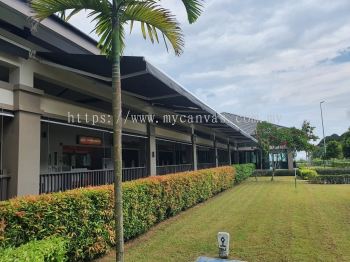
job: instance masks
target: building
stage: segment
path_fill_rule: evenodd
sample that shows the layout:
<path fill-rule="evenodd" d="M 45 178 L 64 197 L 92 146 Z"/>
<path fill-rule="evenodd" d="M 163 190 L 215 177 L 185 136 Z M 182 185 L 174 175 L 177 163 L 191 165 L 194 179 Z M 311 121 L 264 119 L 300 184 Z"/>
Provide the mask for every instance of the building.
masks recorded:
<path fill-rule="evenodd" d="M 4 199 L 22 195 L 52 192 L 80 187 L 113 183 L 111 115 L 111 69 L 109 61 L 99 54 L 95 41 L 75 28 L 56 17 L 52 17 L 37 25 L 30 17 L 31 11 L 24 0 L 0 0 L 0 156 L 0 198 Z M 256 143 L 256 139 L 205 104 L 164 73 L 141 57 L 123 57 L 121 66 L 123 114 L 120 119 L 123 123 L 123 181 L 145 177 L 231 164 L 233 152 L 237 151 L 242 143 Z"/>
<path fill-rule="evenodd" d="M 270 152 L 268 156 L 262 154 L 260 149 L 255 141 L 249 141 L 241 144 L 237 150 L 232 152 L 232 158 L 234 161 L 234 163 L 255 163 L 257 168 L 262 169 L 271 169 L 275 164 L 278 169 L 287 169 L 291 170 L 294 168 L 293 159 L 293 153 L 286 148 L 283 148 Z M 253 118 L 247 117 L 225 112 L 221 114 L 226 117 L 230 121 L 246 133 L 255 138 L 256 136 L 257 124 L 262 121 Z M 283 127 L 278 125 L 276 126 Z"/>

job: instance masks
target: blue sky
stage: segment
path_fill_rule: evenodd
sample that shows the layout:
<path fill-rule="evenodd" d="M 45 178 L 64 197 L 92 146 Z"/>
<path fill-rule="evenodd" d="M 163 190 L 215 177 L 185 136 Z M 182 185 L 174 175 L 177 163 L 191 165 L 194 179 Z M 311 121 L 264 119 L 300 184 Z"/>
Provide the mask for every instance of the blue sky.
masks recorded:
<path fill-rule="evenodd" d="M 350 0 L 325 1 L 321 0 L 209 0 L 205 1 L 205 11 L 196 24 L 188 25 L 183 7 L 180 0 L 163 0 L 164 4 L 173 10 L 182 24 L 186 40 L 185 53 L 180 57 L 176 57 L 171 53 L 167 53 L 163 44 L 153 45 L 144 41 L 138 30 L 127 36 L 127 48 L 124 55 L 145 56 L 147 60 L 159 67 L 208 104 L 220 112 L 225 111 L 270 121 L 283 125 L 300 127 L 303 120 L 307 119 L 317 128 L 316 132 L 320 137 L 322 133 L 319 105 L 320 101 L 325 100 L 324 111 L 326 135 L 345 132 L 350 125 Z M 85 14 L 81 13 L 70 22 L 88 34 L 93 26 L 84 19 Z"/>

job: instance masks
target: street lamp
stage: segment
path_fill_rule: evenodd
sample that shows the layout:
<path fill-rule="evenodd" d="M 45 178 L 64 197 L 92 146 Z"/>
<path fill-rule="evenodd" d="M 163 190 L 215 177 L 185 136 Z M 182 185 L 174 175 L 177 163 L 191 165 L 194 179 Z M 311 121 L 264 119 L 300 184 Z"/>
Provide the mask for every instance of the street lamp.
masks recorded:
<path fill-rule="evenodd" d="M 326 102 L 325 101 L 321 101 L 320 104 L 321 119 L 322 123 L 323 138 L 324 150 L 324 166 L 325 166 L 326 150 L 326 142 L 325 137 L 324 126 L 323 115 L 322 104 Z"/>

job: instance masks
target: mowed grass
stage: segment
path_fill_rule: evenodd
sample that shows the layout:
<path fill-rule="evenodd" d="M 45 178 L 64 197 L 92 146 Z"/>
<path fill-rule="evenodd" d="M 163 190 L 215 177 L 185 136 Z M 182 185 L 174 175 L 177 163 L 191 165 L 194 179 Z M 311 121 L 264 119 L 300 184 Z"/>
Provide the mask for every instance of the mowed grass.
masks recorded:
<path fill-rule="evenodd" d="M 217 256 L 216 235 L 218 231 L 228 231 L 231 235 L 231 253 L 230 258 L 251 261 L 350 261 L 350 185 L 312 185 L 299 181 L 296 190 L 294 186 L 294 177 L 277 177 L 274 182 L 270 182 L 268 178 L 259 178 L 257 182 L 253 178 L 217 196 L 212 199 L 154 227 L 151 231 L 140 237 L 126 244 L 126 261 L 145 262 L 171 261 L 182 262 L 195 261 L 198 256 Z M 114 254 L 112 253 L 100 261 L 114 261 Z"/>

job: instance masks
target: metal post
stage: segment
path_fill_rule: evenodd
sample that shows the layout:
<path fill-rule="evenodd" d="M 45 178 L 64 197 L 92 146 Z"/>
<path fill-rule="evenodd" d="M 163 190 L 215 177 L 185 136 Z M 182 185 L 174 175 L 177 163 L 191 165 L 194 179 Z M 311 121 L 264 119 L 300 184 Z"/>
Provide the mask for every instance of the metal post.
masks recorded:
<path fill-rule="evenodd" d="M 320 104 L 321 119 L 322 123 L 323 138 L 324 150 L 324 156 L 323 160 L 324 166 L 325 167 L 326 150 L 326 142 L 325 137 L 324 126 L 323 115 L 322 104 L 326 101 L 321 101 Z"/>

